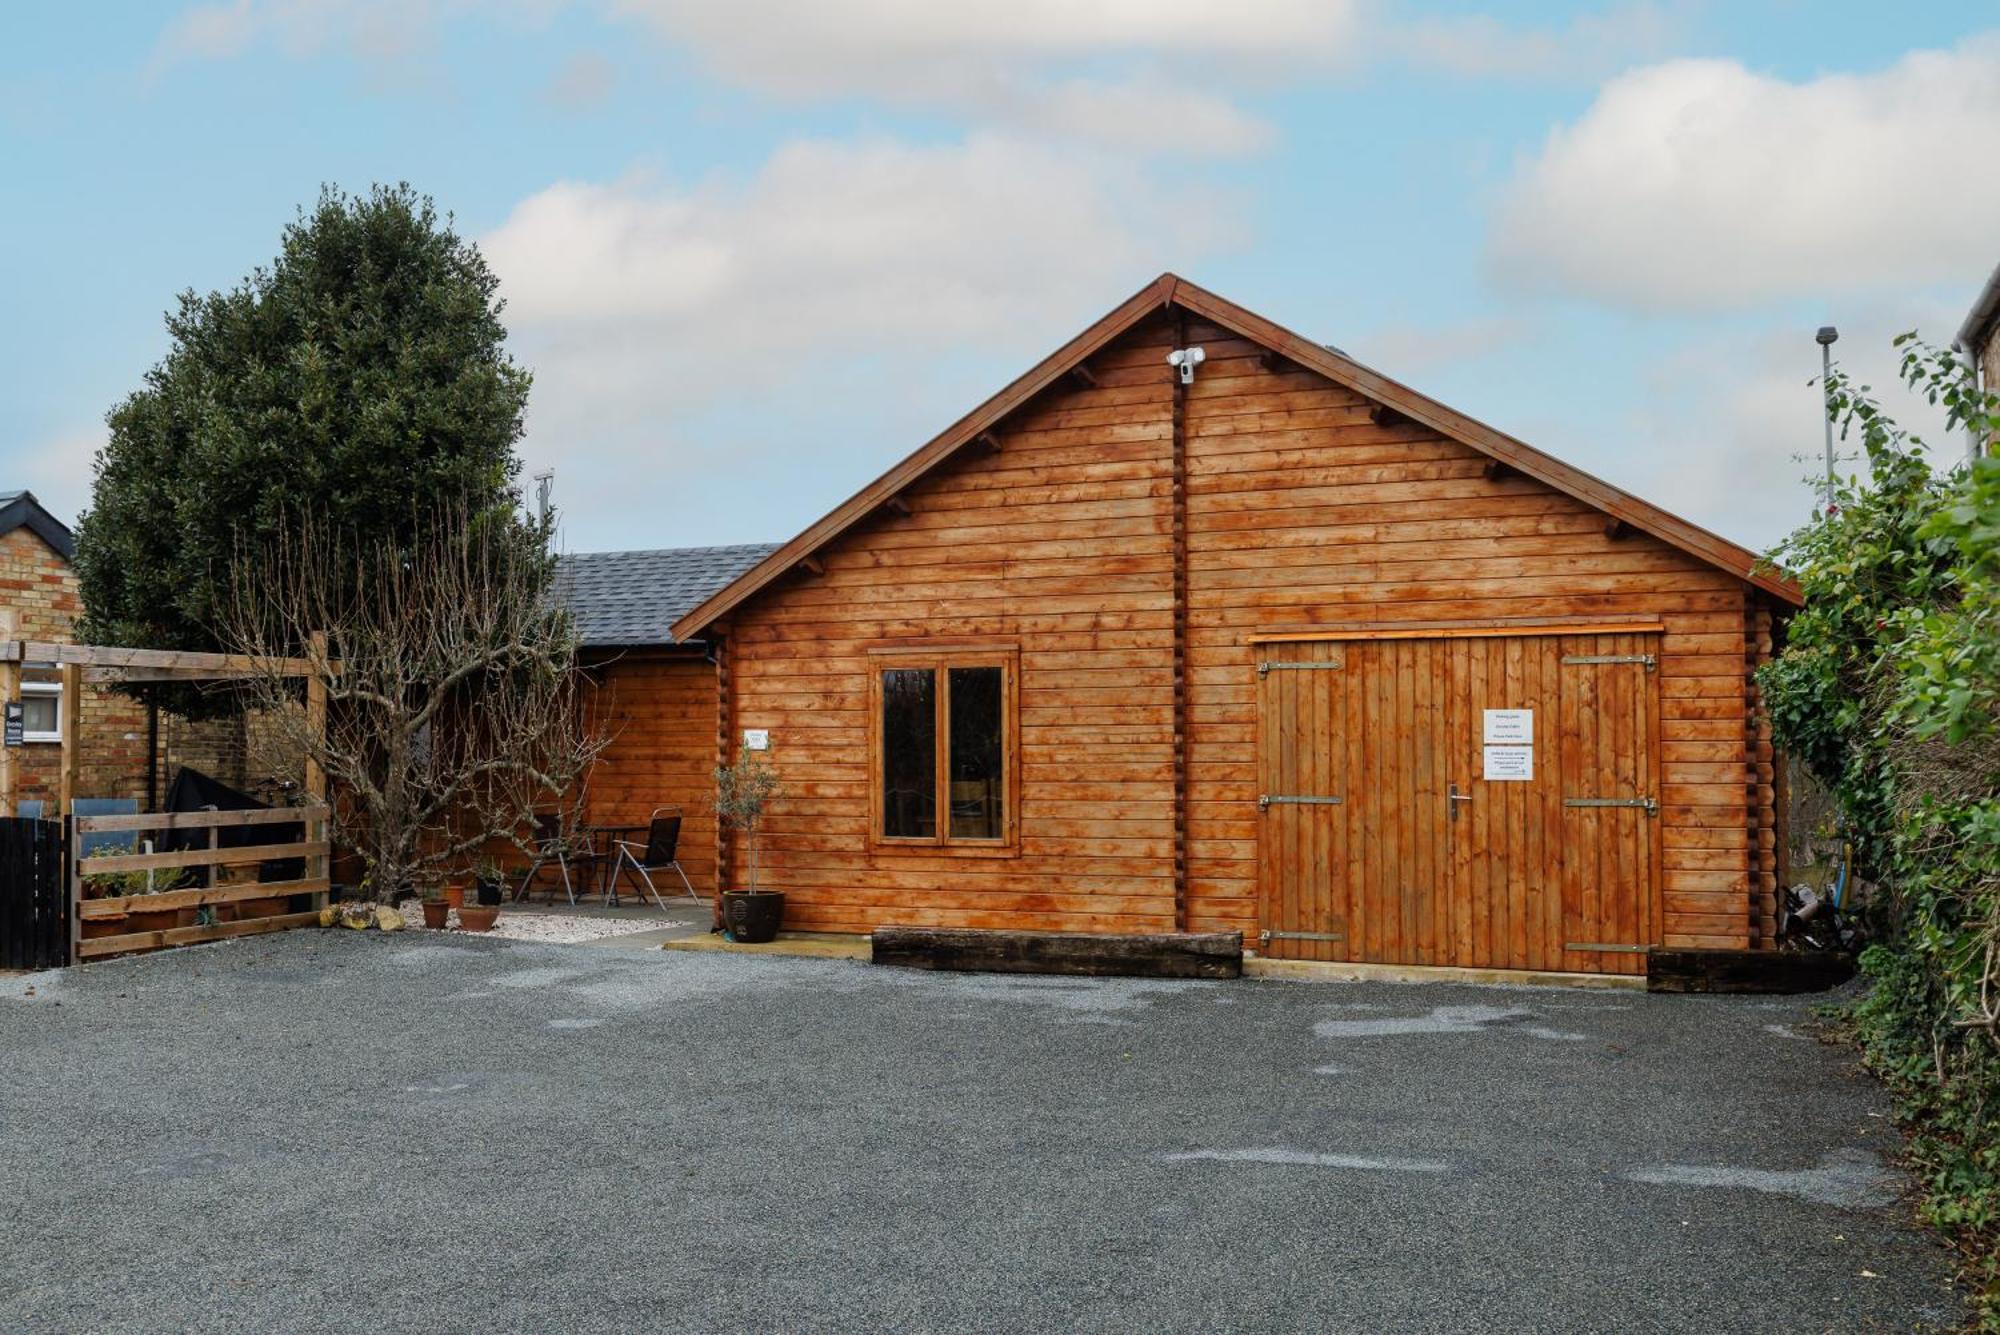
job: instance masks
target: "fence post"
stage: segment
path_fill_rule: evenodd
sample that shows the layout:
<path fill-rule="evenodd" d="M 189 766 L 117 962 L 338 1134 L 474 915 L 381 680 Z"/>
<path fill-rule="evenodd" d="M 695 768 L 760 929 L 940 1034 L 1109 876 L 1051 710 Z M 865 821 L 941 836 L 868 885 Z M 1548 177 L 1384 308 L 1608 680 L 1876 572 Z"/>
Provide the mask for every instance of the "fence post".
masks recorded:
<path fill-rule="evenodd" d="M 16 814 L 17 748 L 0 744 L 0 817 L 12 817 Z M 10 657 L 0 661 L 0 715 L 4 715 L 6 707 L 19 700 L 21 669 L 18 657 Z M 10 608 L 0 608 L 0 650 L 15 649 L 19 623 L 18 613 Z"/>
<path fill-rule="evenodd" d="M 81 963 L 80 947 L 81 937 L 81 879 L 77 867 L 80 838 L 75 829 L 75 817 L 66 813 L 61 820 L 61 843 L 58 860 L 61 870 L 60 900 L 66 905 L 67 946 L 66 959 L 70 967 Z"/>
<path fill-rule="evenodd" d="M 81 664 L 65 664 L 60 668 L 59 727 L 59 765 L 58 814 L 63 817 L 71 814 L 77 784 L 81 711 L 83 704 L 83 673 Z"/>

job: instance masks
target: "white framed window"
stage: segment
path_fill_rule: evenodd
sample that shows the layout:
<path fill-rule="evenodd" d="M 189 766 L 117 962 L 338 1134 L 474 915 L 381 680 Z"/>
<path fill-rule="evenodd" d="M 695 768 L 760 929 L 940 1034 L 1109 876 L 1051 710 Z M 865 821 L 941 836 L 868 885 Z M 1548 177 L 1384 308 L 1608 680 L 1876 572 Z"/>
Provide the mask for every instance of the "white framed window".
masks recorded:
<path fill-rule="evenodd" d="M 23 740 L 27 743 L 56 743 L 61 741 L 61 720 L 63 707 L 62 688 L 60 682 L 26 681 L 21 684 L 22 700 L 24 709 Z"/>

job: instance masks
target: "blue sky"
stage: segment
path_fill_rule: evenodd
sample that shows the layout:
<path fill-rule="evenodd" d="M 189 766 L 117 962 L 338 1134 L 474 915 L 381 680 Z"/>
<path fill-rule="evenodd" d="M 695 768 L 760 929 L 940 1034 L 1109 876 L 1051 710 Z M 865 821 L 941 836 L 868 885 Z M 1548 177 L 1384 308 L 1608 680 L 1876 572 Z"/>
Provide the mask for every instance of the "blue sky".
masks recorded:
<path fill-rule="evenodd" d="M 584 550 L 787 538 L 1161 270 L 1170 268 L 1741 542 L 1767 545 L 1807 512 L 1804 455 L 1818 451 L 1813 328 L 1838 322 L 1845 363 L 1884 384 L 1889 336 L 1913 325 L 1946 342 L 2000 252 L 2000 182 L 1967 167 L 2000 145 L 2000 18 L 1989 4 L 1682 3 L 1393 5 L 1384 0 L 1277 0 L 1229 7 L 1183 0 L 1028 0 L 980 8 L 901 1 L 226 0 L 218 4 L 45 6 L 14 14 L 0 60 L 0 237 L 6 249 L 0 342 L 0 489 L 28 485 L 66 519 L 84 507 L 104 414 L 166 349 L 161 316 L 179 290 L 227 287 L 274 253 L 279 229 L 321 186 L 407 180 L 448 208 L 500 271 L 516 355 L 537 373 L 525 459 L 555 470 L 568 547 Z"/>

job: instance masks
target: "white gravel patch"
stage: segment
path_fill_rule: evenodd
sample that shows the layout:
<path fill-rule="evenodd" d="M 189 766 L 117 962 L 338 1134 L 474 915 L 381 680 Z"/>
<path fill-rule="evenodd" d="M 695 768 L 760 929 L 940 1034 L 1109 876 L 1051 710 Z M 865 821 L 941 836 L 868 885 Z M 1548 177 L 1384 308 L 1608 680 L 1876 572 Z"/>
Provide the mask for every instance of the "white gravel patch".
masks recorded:
<path fill-rule="evenodd" d="M 655 930 L 671 924 L 665 919 L 602 918 L 579 915 L 536 913 L 511 913 L 504 905 L 493 929 L 483 935 L 494 938 L 560 944 L 576 943 Z M 411 898 L 398 906 L 409 928 L 420 933 L 426 931 L 420 901 Z M 451 910 L 448 916 L 446 930 L 459 931 L 457 910 Z"/>

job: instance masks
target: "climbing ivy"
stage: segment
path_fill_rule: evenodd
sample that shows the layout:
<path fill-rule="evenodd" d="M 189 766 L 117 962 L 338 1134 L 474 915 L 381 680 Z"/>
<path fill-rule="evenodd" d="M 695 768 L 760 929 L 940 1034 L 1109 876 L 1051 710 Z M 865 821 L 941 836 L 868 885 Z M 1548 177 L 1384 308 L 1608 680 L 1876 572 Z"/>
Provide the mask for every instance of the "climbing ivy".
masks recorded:
<path fill-rule="evenodd" d="M 1860 961 L 1874 986 L 1848 1013 L 1868 1064 L 1892 1089 L 1925 1190 L 1923 1214 L 1964 1248 L 1984 1328 L 2000 1332 L 2000 725 L 2000 458 L 1991 453 L 1948 471 L 1931 464 L 1925 442 L 1895 422 L 1865 386 L 1835 372 L 1826 385 L 1829 410 L 1844 439 L 1859 444 L 1866 471 L 1836 485 L 1827 508 L 1774 553 L 1799 581 L 1806 604 L 1788 623 L 1785 651 L 1759 673 L 1778 739 L 1835 796 L 1859 878 L 1878 887 L 1871 910 L 1874 939 Z M 1944 411 L 1948 429 L 1991 442 L 2000 431 L 2000 396 L 1973 388 L 1953 354 L 1906 334 L 1896 340 L 1903 383 Z"/>

